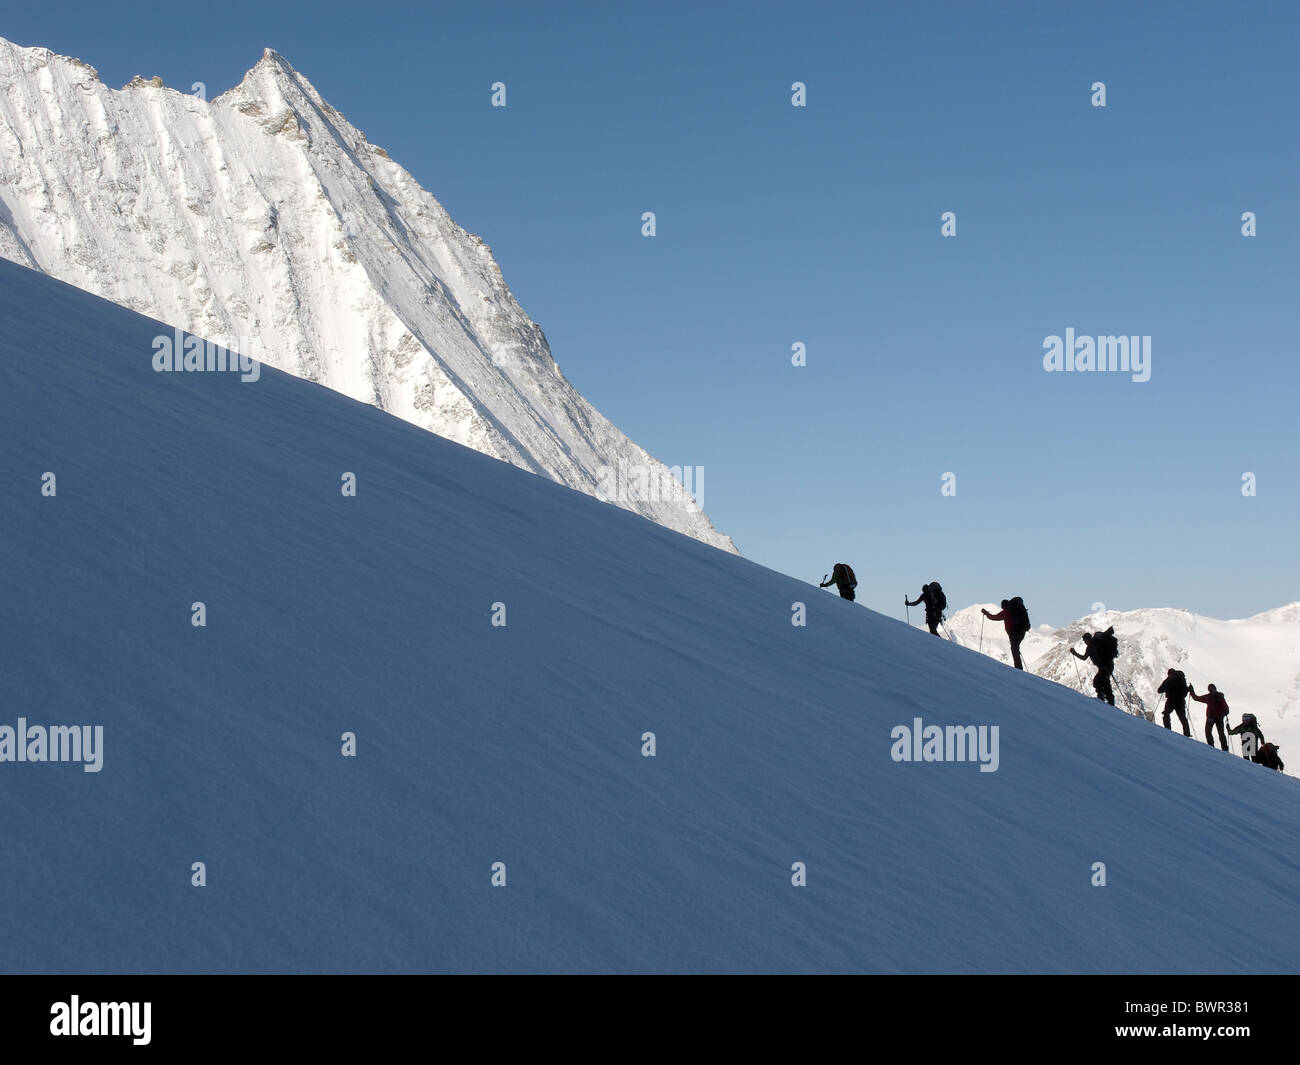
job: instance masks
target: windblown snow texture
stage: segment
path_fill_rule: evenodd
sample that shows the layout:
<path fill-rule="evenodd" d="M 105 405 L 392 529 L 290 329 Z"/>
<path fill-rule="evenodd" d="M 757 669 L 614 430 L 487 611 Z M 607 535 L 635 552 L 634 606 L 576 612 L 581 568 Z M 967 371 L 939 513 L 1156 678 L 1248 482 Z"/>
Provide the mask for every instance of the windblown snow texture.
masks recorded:
<path fill-rule="evenodd" d="M 104 767 L 0 762 L 0 800 L 6 813 L 0 941 L 6 970 L 24 972 L 498 971 L 1293 972 L 1300 966 L 1300 793 L 1293 780 L 1188 742 L 1064 689 L 440 438 L 324 388 L 268 369 L 252 384 L 230 374 L 152 372 L 151 339 L 165 327 L 35 272 L 0 262 L 0 526 L 3 719 L 104 725 Z M 1001 766 L 893 762 L 890 730 L 919 717 L 931 724 L 998 725 Z M 206 862 L 207 887 L 190 886 L 193 862 Z M 190 625 L 192 603 L 207 604 L 206 628 Z M 491 887 L 492 863 L 506 863 L 507 886 Z M 344 471 L 357 474 L 356 498 L 340 494 Z M 345 731 L 356 733 L 357 757 L 340 756 Z M 57 474 L 57 496 L 40 494 L 43 472 Z M 792 886 L 793 863 L 807 863 L 807 887 Z M 1106 863 L 1107 887 L 1092 887 L 1094 862 Z M 506 627 L 491 626 L 493 603 L 506 604 Z M 795 602 L 807 604 L 807 626 L 791 625 Z M 646 731 L 657 736 L 657 757 L 641 756 Z"/>
<path fill-rule="evenodd" d="M 270 49 L 238 86 L 211 101 L 138 77 L 118 92 L 103 85 L 93 67 L 42 48 L 22 48 L 0 38 L 0 255 L 367 403 L 476 450 L 614 502 L 714 546 L 735 551 L 668 469 L 623 435 L 569 384 L 556 365 L 541 329 L 518 307 L 484 241 L 455 224 L 442 206 L 381 148 L 371 144 L 285 60 Z M 676 457 L 678 467 L 701 465 L 699 457 Z"/>

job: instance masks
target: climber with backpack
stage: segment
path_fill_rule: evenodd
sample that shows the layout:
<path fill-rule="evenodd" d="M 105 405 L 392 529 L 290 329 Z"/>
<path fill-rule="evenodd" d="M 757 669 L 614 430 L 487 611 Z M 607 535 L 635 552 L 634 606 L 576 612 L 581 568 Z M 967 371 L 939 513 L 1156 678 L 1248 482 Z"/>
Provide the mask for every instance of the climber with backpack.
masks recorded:
<path fill-rule="evenodd" d="M 920 596 L 914 601 L 908 600 L 905 595 L 905 605 L 909 607 L 924 603 L 926 624 L 931 634 L 939 636 L 938 627 L 944 619 L 943 615 L 947 605 L 946 596 L 938 582 L 933 582 L 922 586 Z"/>
<path fill-rule="evenodd" d="M 1017 596 L 1009 600 L 1005 599 L 1001 601 L 1001 610 L 996 614 L 989 613 L 986 608 L 981 608 L 983 615 L 990 620 L 1003 621 L 1005 630 L 1009 638 L 1013 663 L 1016 669 L 1024 670 L 1020 651 L 1021 643 L 1031 627 L 1028 613 L 1022 598 Z"/>
<path fill-rule="evenodd" d="M 1284 770 L 1284 764 L 1280 758 L 1277 745 L 1270 742 L 1262 745 L 1253 759 L 1255 763 L 1280 772 Z"/>
<path fill-rule="evenodd" d="M 836 562 L 829 578 L 825 578 L 819 587 L 824 588 L 835 584 L 842 598 L 851 601 L 855 599 L 856 578 L 851 567 L 847 564 Z"/>
<path fill-rule="evenodd" d="M 1212 729 L 1217 726 L 1221 749 L 1226 752 L 1229 748 L 1224 729 L 1224 723 L 1229 712 L 1229 707 L 1223 694 L 1219 692 L 1214 684 L 1209 684 L 1207 693 L 1203 696 L 1196 694 L 1193 687 L 1189 686 L 1189 693 L 1194 700 L 1206 704 L 1207 708 L 1206 713 L 1207 717 L 1205 731 L 1206 742 L 1213 747 Z"/>
<path fill-rule="evenodd" d="M 1265 745 L 1265 738 L 1258 725 L 1257 720 L 1252 713 L 1243 713 L 1241 722 L 1237 727 L 1228 729 L 1228 735 L 1241 735 L 1241 748 L 1243 758 L 1254 761 L 1256 753 Z"/>
<path fill-rule="evenodd" d="M 1110 706 L 1115 706 L 1115 698 L 1111 682 L 1118 653 L 1118 641 L 1112 626 L 1105 631 L 1082 635 L 1087 649 L 1082 653 L 1070 647 L 1071 654 L 1078 658 L 1090 661 L 1098 668 L 1093 683 L 1097 698 L 1107 702 Z"/>
<path fill-rule="evenodd" d="M 1188 691 L 1188 684 L 1184 673 L 1171 667 L 1166 677 L 1157 690 L 1157 694 L 1165 694 L 1165 703 L 1162 717 L 1165 729 L 1171 729 L 1170 712 L 1177 714 L 1185 736 L 1191 736 L 1186 707 L 1186 699 Z"/>

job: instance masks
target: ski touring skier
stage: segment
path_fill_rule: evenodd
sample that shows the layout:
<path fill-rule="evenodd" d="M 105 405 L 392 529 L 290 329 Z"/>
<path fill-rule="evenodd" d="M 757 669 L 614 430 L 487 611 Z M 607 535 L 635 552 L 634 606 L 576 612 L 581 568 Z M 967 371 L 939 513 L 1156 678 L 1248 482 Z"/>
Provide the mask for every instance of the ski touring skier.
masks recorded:
<path fill-rule="evenodd" d="M 908 600 L 905 595 L 905 606 L 910 607 L 925 603 L 925 621 L 930 633 L 939 637 L 938 627 L 943 621 L 947 603 L 946 596 L 938 582 L 933 582 L 922 586 L 921 593 L 915 601 Z"/>
<path fill-rule="evenodd" d="M 1209 684 L 1206 695 L 1197 695 L 1190 685 L 1189 693 L 1193 699 L 1206 705 L 1206 718 L 1205 737 L 1208 744 L 1214 746 L 1212 729 L 1217 726 L 1221 749 L 1226 752 L 1229 748 L 1224 728 L 1224 723 L 1229 712 L 1229 707 L 1223 694 L 1219 692 L 1214 684 Z"/>
<path fill-rule="evenodd" d="M 1157 693 L 1166 696 L 1162 718 L 1165 729 L 1171 729 L 1171 712 L 1177 714 L 1185 736 L 1192 737 L 1187 715 L 1186 702 L 1188 691 L 1188 685 L 1185 674 L 1181 671 L 1170 667 L 1166 678 L 1157 689 Z"/>
<path fill-rule="evenodd" d="M 1265 745 L 1265 739 L 1255 717 L 1252 713 L 1244 713 L 1238 726 L 1228 729 L 1228 735 L 1241 735 L 1241 745 L 1242 757 L 1248 760 L 1254 761 L 1256 753 Z"/>
<path fill-rule="evenodd" d="M 1111 707 L 1115 705 L 1114 691 L 1111 683 L 1118 654 L 1118 642 L 1113 626 L 1105 631 L 1082 635 L 1087 650 L 1082 653 L 1070 647 L 1070 653 L 1078 658 L 1090 661 L 1098 668 L 1093 683 L 1097 698 L 1107 702 Z"/>
<path fill-rule="evenodd" d="M 983 615 L 990 620 L 1002 621 L 1010 642 L 1011 652 L 1015 668 L 1024 670 L 1020 651 L 1021 643 L 1031 627 L 1027 610 L 1021 597 L 1017 596 L 1009 600 L 1005 599 L 1001 600 L 1001 610 L 996 614 L 989 613 L 986 608 L 981 608 Z"/>
<path fill-rule="evenodd" d="M 824 574 L 824 580 L 818 587 L 825 588 L 835 583 L 841 597 L 850 601 L 854 601 L 857 582 L 853 570 L 848 564 L 836 562 L 833 567 L 832 573 L 828 579 Z"/>

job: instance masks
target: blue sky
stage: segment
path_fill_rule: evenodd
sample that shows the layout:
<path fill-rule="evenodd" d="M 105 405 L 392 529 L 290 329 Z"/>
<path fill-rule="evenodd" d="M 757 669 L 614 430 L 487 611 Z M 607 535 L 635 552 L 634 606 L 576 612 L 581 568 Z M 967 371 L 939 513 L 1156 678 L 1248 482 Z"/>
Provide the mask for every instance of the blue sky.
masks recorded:
<path fill-rule="evenodd" d="M 564 374 L 621 429 L 669 465 L 704 466 L 704 509 L 752 560 L 815 581 L 839 559 L 854 564 L 865 604 L 901 617 L 903 595 L 939 578 L 954 606 L 1022 594 L 1036 621 L 1064 622 L 1092 609 L 1174 605 L 1217 616 L 1244 616 L 1300 597 L 1295 548 L 1300 525 L 1297 336 L 1299 8 L 1285 3 L 786 4 L 227 4 L 214 7 L 140 4 L 10 6 L 0 36 L 86 59 L 114 86 L 139 73 L 185 89 L 198 79 L 216 96 L 272 46 L 492 248 L 517 299 L 545 331 Z M 1151 378 L 1043 371 L 1043 339 L 1066 332 L 1152 336 Z M 490 108 L 490 84 L 506 82 L 508 107 Z M 640 236 L 641 212 L 656 212 L 658 236 Z M 807 108 L 790 106 L 792 82 L 807 83 Z M 940 237 L 942 212 L 957 212 L 957 236 Z M 1092 82 L 1106 82 L 1107 107 L 1090 106 Z M 1258 236 L 1241 236 L 1242 212 L 1256 212 Z M 792 343 L 807 345 L 807 366 L 791 366 Z M 1242 496 L 1243 473 L 1256 474 L 1257 496 Z M 956 474 L 956 495 L 940 495 L 945 472 Z"/>

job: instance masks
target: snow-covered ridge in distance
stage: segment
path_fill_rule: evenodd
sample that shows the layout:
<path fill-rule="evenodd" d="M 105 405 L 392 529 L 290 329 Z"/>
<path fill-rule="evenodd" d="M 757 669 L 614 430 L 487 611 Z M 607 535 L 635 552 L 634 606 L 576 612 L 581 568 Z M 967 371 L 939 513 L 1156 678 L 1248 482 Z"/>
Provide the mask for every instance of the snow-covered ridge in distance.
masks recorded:
<path fill-rule="evenodd" d="M 1156 712 L 1163 698 L 1156 691 L 1170 667 L 1182 670 L 1199 693 L 1211 682 L 1226 694 L 1232 723 L 1238 723 L 1242 713 L 1254 713 L 1266 738 L 1280 745 L 1289 775 L 1300 771 L 1300 601 L 1242 619 L 1222 620 L 1198 615 L 1182 608 L 1147 608 L 1128 611 L 1104 611 L 1088 615 L 1062 627 L 1040 626 L 1029 632 L 1021 648 L 1026 667 L 1030 671 L 1092 696 L 1095 668 L 1070 656 L 1069 648 L 1083 649 L 1082 634 L 1114 626 L 1121 647 L 1115 675 L 1117 708 Z M 954 612 L 947 625 L 963 645 L 1010 664 L 1009 646 L 1001 623 L 984 621 L 981 608 L 997 613 L 998 604 L 977 604 Z M 1193 732 L 1197 739 L 1203 738 L 1204 712 L 1199 703 L 1193 706 Z"/>
<path fill-rule="evenodd" d="M 564 379 L 542 332 L 515 301 L 485 241 L 461 228 L 414 178 L 333 108 L 285 59 L 269 48 L 240 84 L 210 101 L 138 76 L 118 91 L 104 85 L 93 67 L 77 59 L 0 40 L 0 255 L 223 346 L 254 348 L 245 354 L 374 406 L 448 439 L 639 513 L 648 519 L 724 550 L 736 551 L 670 470 L 622 434 Z M 604 491 L 614 478 L 628 490 Z"/>

